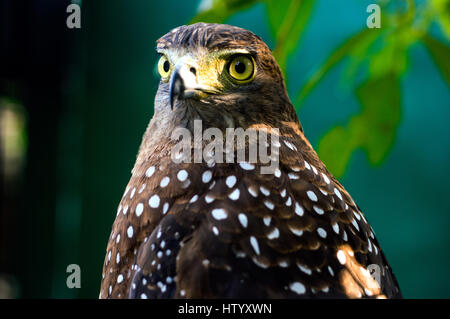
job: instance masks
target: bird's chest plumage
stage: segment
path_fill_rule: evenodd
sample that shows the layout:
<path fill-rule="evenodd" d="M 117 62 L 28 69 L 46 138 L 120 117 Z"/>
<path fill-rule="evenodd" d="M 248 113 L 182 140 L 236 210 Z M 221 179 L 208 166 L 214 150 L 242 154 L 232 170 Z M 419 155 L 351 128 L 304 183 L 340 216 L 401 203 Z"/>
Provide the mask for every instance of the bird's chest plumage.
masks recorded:
<path fill-rule="evenodd" d="M 135 170 L 121 201 L 108 245 L 104 267 L 101 297 L 167 298 L 172 297 L 307 297 L 322 296 L 355 297 L 390 294 L 396 291 L 383 291 L 369 274 L 368 267 L 372 264 L 380 265 L 384 280 L 391 280 L 390 269 L 385 261 L 371 228 L 349 195 L 328 172 L 304 139 L 292 134 L 280 138 L 276 146 L 279 157 L 278 167 L 270 174 L 261 174 L 261 163 L 238 162 L 232 163 L 175 163 L 168 157 L 145 161 Z"/>

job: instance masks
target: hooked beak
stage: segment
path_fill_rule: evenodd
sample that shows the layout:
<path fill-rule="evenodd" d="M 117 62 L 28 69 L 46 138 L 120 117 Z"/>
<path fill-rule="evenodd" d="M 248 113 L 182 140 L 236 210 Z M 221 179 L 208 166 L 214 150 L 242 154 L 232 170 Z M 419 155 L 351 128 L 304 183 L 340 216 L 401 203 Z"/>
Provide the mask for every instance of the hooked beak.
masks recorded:
<path fill-rule="evenodd" d="M 184 63 L 179 63 L 174 69 L 170 78 L 169 89 L 169 101 L 172 111 L 176 99 L 181 99 L 186 97 L 186 92 L 193 89 L 197 87 L 196 74 L 195 68 L 191 67 Z"/>
<path fill-rule="evenodd" d="M 172 111 L 175 103 L 175 99 L 198 98 L 198 99 L 206 97 L 209 94 L 216 93 L 216 90 L 206 86 L 200 85 L 197 83 L 196 74 L 196 69 L 193 67 L 185 63 L 179 63 L 173 71 L 169 81 L 169 102 Z"/>

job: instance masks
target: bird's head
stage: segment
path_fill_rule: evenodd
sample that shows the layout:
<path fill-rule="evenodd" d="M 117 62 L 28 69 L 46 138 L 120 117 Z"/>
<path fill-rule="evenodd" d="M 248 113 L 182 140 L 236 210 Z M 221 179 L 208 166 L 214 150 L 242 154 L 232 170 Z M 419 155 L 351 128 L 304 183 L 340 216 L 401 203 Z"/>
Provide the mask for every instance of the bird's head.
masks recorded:
<path fill-rule="evenodd" d="M 241 127 L 246 128 L 253 125 L 267 125 L 275 127 L 282 121 L 297 121 L 296 115 L 287 95 L 281 71 L 267 45 L 257 36 L 249 31 L 229 25 L 197 23 L 197 24 L 175 28 L 157 41 L 157 51 L 161 56 L 157 66 L 161 79 L 155 102 L 155 113 L 162 112 L 166 118 L 169 114 L 180 124 L 188 126 L 194 119 L 201 119 L 206 126 L 223 127 Z"/>

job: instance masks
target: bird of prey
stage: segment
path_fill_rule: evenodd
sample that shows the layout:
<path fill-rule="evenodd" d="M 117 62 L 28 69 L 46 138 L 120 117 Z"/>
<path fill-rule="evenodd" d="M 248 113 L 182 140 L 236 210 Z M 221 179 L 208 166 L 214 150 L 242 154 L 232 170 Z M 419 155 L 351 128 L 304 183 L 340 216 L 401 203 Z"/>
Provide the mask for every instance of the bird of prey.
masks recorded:
<path fill-rule="evenodd" d="M 270 50 L 260 37 L 247 30 L 229 25 L 198 23 L 176 28 L 157 40 L 157 51 L 160 55 L 158 68 L 161 78 L 154 105 L 154 115 L 146 129 L 130 179 L 119 205 L 107 247 L 99 298 L 400 298 L 401 294 L 398 284 L 370 225 L 350 195 L 325 167 L 307 139 L 286 90 L 282 74 Z M 229 129 L 244 132 L 267 132 L 266 144 L 248 138 L 230 151 L 219 147 Z M 248 155 L 239 161 L 238 151 L 249 151 L 254 144 L 267 149 L 269 157 L 276 165 L 270 173 L 261 169 L 268 166 L 259 157 L 251 162 Z M 181 137 L 173 137 L 178 129 L 193 134 L 180 149 Z M 205 134 L 211 128 L 224 134 L 205 139 Z M 196 123 L 201 123 L 199 140 L 195 140 Z M 211 154 L 203 156 L 186 159 L 193 154 Z M 214 144 L 209 151 L 202 148 Z"/>

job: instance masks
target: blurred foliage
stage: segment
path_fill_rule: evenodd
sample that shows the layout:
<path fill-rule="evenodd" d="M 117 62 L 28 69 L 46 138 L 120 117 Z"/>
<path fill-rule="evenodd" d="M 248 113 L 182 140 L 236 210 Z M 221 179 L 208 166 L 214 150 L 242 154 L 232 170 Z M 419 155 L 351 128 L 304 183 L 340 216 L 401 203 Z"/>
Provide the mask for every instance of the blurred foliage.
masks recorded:
<path fill-rule="evenodd" d="M 276 41 L 276 47 L 273 54 L 284 73 L 286 69 L 286 61 L 288 56 L 295 50 L 313 9 L 314 0 L 293 1 L 291 0 L 280 0 L 276 1 L 267 1 L 267 7 L 268 17 L 272 33 L 275 37 Z"/>
<path fill-rule="evenodd" d="M 407 1 L 377 1 L 381 8 L 381 28 L 369 29 L 364 25 L 360 31 L 349 38 L 336 48 L 298 91 L 294 104 L 298 111 L 311 91 L 315 88 L 333 67 L 346 59 L 347 64 L 344 73 L 350 83 L 354 82 L 355 75 L 362 71 L 366 73 L 365 79 L 360 83 L 354 85 L 354 91 L 361 108 L 360 112 L 350 117 L 347 123 L 333 127 L 325 134 L 319 143 L 318 153 L 331 172 L 338 177 L 343 175 L 354 151 L 362 148 L 367 154 L 369 162 L 373 165 L 381 164 L 389 152 L 395 140 L 396 131 L 401 120 L 402 106 L 400 78 L 407 71 L 409 47 L 421 42 L 427 49 L 446 82 L 450 85 L 450 49 L 448 43 L 450 36 L 450 0 L 437 0 L 419 1 L 409 0 Z M 287 62 L 288 58 L 298 47 L 314 9 L 314 0 L 203 0 L 200 5 L 198 14 L 191 22 L 209 22 L 222 23 L 233 14 L 249 8 L 257 2 L 264 2 L 272 35 L 275 41 L 274 55 L 285 76 L 289 69 Z M 430 35 L 430 28 L 435 24 L 439 25 L 444 35 L 446 44 Z M 366 12 L 368 17 L 373 12 Z"/>
<path fill-rule="evenodd" d="M 447 82 L 450 83 L 450 51 L 449 47 L 439 41 L 428 35 L 423 36 L 423 42 L 424 42 L 432 57 L 435 62 L 439 67 L 439 68 Z"/>
<path fill-rule="evenodd" d="M 26 125 L 27 119 L 24 107 L 17 100 L 10 98 L 0 96 L 0 153 L 2 161 L 0 162 L 1 168 L 0 174 L 4 177 L 6 182 L 12 182 L 21 171 L 26 159 L 26 155 L 28 140 Z"/>
<path fill-rule="evenodd" d="M 218 23 L 222 23 L 229 17 L 235 13 L 248 8 L 252 5 L 258 1 L 256 0 L 204 0 L 200 3 L 198 15 L 190 23 L 203 22 Z"/>
<path fill-rule="evenodd" d="M 367 152 L 370 163 L 374 165 L 380 163 L 389 150 L 394 141 L 395 135 L 395 130 L 399 123 L 401 117 L 400 94 L 400 87 L 398 79 L 395 73 L 391 72 L 379 77 L 369 79 L 356 89 L 356 95 L 362 107 L 361 113 L 351 117 L 347 126 L 339 126 L 332 128 L 322 140 L 319 146 L 319 153 L 323 156 L 327 156 L 329 166 L 330 160 L 333 159 L 331 170 L 337 174 L 342 174 L 345 170 L 347 164 L 353 151 L 358 148 L 362 148 Z"/>

